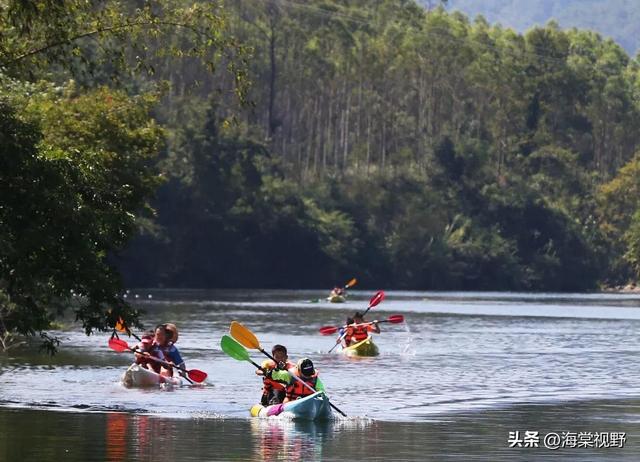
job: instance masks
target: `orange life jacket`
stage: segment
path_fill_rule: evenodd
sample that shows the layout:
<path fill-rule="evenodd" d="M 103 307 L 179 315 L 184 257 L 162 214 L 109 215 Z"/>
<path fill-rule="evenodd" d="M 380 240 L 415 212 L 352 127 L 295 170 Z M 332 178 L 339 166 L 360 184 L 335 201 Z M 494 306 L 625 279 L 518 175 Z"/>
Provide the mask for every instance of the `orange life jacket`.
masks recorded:
<path fill-rule="evenodd" d="M 292 382 L 286 387 L 286 397 L 290 400 L 295 400 L 315 393 L 301 383 L 302 382 L 292 378 Z M 297 371 L 295 373 L 296 376 L 310 386 L 315 390 L 318 378 L 317 371 L 311 378 L 305 377 L 301 377 Z"/>
<path fill-rule="evenodd" d="M 348 346 L 352 340 L 356 343 L 360 342 L 364 340 L 369 336 L 369 332 L 373 331 L 374 329 L 372 324 L 361 324 L 357 325 L 350 325 L 347 329 L 347 333 L 345 337 L 345 341 Z"/>
<path fill-rule="evenodd" d="M 268 394 L 272 390 L 286 390 L 287 384 L 274 380 L 269 377 L 263 377 L 263 393 Z M 266 365 L 269 370 L 272 370 L 276 368 L 276 363 L 271 359 Z M 296 367 L 296 365 L 288 361 L 286 363 L 286 369 L 288 370 Z"/>
<path fill-rule="evenodd" d="M 148 356 L 143 354 L 139 356 L 137 354 L 135 362 L 140 365 L 148 366 L 157 373 L 160 373 L 161 366 L 158 362 L 151 359 L 153 357 L 160 359 L 164 359 L 163 354 L 155 347 L 149 348 L 149 344 L 144 344 L 141 341 L 137 346 L 141 351 L 148 354 Z"/>

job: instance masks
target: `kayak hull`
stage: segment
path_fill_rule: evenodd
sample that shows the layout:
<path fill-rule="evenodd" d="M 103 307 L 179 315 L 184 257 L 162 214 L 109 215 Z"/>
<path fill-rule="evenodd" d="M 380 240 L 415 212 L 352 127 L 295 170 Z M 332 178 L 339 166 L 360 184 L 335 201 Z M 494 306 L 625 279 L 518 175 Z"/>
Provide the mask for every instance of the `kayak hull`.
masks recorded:
<path fill-rule="evenodd" d="M 365 340 L 342 349 L 342 353 L 347 356 L 352 357 L 373 357 L 379 355 L 379 350 L 377 346 L 373 341 L 370 335 Z"/>
<path fill-rule="evenodd" d="M 168 377 L 159 374 L 134 363 L 127 369 L 122 378 L 122 382 L 127 388 L 140 387 L 156 387 L 163 384 L 167 384 L 173 386 L 179 386 L 183 384 L 183 380 L 180 376 Z"/>
<path fill-rule="evenodd" d="M 250 412 L 253 417 L 261 417 L 284 416 L 296 420 L 318 421 L 331 419 L 333 415 L 329 402 L 329 399 L 324 392 L 317 392 L 313 394 L 287 403 L 268 406 L 264 406 L 257 404 L 251 408 Z"/>
<path fill-rule="evenodd" d="M 342 295 L 333 295 L 328 297 L 327 296 L 327 301 L 331 302 L 332 303 L 342 303 L 346 302 L 346 297 Z"/>

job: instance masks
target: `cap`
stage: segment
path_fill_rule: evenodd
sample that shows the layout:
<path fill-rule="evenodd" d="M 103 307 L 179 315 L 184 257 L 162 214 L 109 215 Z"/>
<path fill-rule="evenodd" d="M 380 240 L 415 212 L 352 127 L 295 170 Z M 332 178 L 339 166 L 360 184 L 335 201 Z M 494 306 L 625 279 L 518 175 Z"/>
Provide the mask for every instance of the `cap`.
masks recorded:
<path fill-rule="evenodd" d="M 312 377 L 315 372 L 314 366 L 312 361 L 308 358 L 303 358 L 298 361 L 297 366 L 297 367 L 301 374 L 307 377 Z"/>

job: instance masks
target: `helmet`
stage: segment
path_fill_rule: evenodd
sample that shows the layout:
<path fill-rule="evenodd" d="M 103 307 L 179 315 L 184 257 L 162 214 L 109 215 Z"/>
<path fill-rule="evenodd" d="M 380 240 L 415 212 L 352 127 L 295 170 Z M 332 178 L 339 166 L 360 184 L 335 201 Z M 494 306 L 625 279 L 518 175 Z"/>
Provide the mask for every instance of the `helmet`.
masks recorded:
<path fill-rule="evenodd" d="M 297 366 L 299 372 L 303 375 L 307 377 L 311 377 L 315 373 L 315 369 L 312 361 L 308 358 L 303 358 L 298 361 Z"/>

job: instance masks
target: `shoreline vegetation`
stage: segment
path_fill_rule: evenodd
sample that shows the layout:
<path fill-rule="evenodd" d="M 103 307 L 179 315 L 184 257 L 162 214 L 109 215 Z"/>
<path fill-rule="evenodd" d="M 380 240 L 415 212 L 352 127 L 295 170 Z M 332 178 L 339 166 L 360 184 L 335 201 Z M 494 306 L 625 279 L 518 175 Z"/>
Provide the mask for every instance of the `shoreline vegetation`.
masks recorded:
<path fill-rule="evenodd" d="M 629 284 L 615 286 L 603 287 L 601 291 L 609 293 L 634 294 L 640 294 L 640 286 L 636 283 L 627 283 Z"/>
<path fill-rule="evenodd" d="M 639 279 L 640 269 L 640 62 L 614 42 L 588 30 L 562 29 L 552 22 L 520 34 L 484 20 L 403 0 L 361 0 L 294 2 L 156 2 L 134 10 L 119 2 L 105 1 L 98 10 L 79 0 L 9 1 L 0 17 L 0 101 L 0 317 L 4 331 L 41 336 L 50 352 L 58 342 L 45 333 L 51 322 L 67 310 L 73 310 L 86 332 L 112 329 L 120 318 L 134 328 L 141 314 L 120 296 L 123 287 L 329 287 L 353 274 L 367 286 L 424 290 L 590 291 Z"/>

